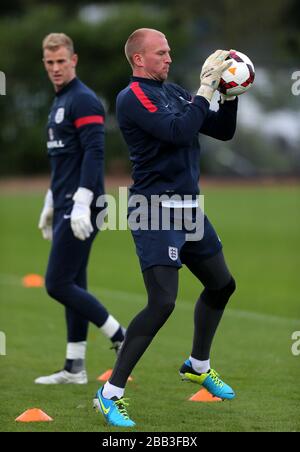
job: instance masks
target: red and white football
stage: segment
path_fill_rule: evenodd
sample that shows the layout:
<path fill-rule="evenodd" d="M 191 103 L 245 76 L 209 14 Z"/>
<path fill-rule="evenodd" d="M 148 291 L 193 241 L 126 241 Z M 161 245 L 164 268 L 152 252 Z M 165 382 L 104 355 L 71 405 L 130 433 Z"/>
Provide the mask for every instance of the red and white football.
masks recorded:
<path fill-rule="evenodd" d="M 230 68 L 223 72 L 218 89 L 222 93 L 226 95 L 231 96 L 240 95 L 247 91 L 252 85 L 254 81 L 255 75 L 255 71 L 254 66 L 251 60 L 244 54 L 240 52 L 236 51 L 231 51 L 229 57 L 228 55 L 227 60 L 232 60 L 232 64 Z"/>

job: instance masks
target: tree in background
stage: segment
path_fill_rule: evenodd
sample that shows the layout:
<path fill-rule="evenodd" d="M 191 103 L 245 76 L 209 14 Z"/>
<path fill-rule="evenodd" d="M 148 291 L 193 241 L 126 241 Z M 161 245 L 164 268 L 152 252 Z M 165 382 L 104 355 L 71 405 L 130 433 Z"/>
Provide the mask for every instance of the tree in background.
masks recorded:
<path fill-rule="evenodd" d="M 195 0 L 172 0 L 144 2 L 131 1 L 109 1 L 93 2 L 81 0 L 65 1 L 53 1 L 49 4 L 34 0 L 11 0 L 0 5 L 0 69 L 6 74 L 8 95 L 0 97 L 1 128 L 0 133 L 0 174 L 39 173 L 48 169 L 45 142 L 46 117 L 54 94 L 42 66 L 41 42 L 46 33 L 63 31 L 73 38 L 79 57 L 78 75 L 104 99 L 108 113 L 107 119 L 106 162 L 109 170 L 115 170 L 117 161 L 128 167 L 127 151 L 117 127 L 114 114 L 116 95 L 127 83 L 130 72 L 123 50 L 126 39 L 133 30 L 140 27 L 151 27 L 161 29 L 167 36 L 172 48 L 173 63 L 170 79 L 193 91 L 199 82 L 199 71 L 206 56 L 217 48 L 235 48 L 251 55 L 256 65 L 268 68 L 296 67 L 299 63 L 300 43 L 297 20 L 300 3 L 296 0 L 274 0 L 271 5 L 268 0 L 252 0 L 251 6 L 235 0 L 216 0 L 212 3 Z M 266 153 L 268 146 L 263 138 L 242 132 L 239 127 L 238 139 L 234 143 L 235 149 L 228 148 L 232 143 L 224 145 L 220 151 L 243 159 L 250 158 L 254 173 L 264 169 L 265 165 L 272 166 Z M 257 88 L 253 93 L 266 109 L 285 108 L 287 102 L 296 104 L 298 99 L 289 99 L 285 87 L 271 94 Z M 299 152 L 293 161 L 290 154 L 282 154 L 282 143 L 278 142 L 274 146 L 273 152 L 274 170 L 294 171 L 299 163 Z M 221 164 L 216 169 L 204 155 L 204 168 L 218 173 L 224 171 Z M 224 170 L 235 171 L 238 166 L 230 163 L 230 167 Z M 274 74 L 274 85 L 281 76 Z M 215 143 L 210 147 L 214 149 L 219 145 Z"/>
<path fill-rule="evenodd" d="M 175 54 L 183 49 L 185 44 L 184 31 L 177 26 L 175 32 L 172 22 L 172 17 L 168 12 L 142 6 L 120 6 L 98 12 L 98 19 L 93 21 L 93 10 L 73 10 L 73 16 L 59 5 L 30 8 L 25 14 L 4 17 L 0 21 L 0 40 L 1 68 L 7 76 L 7 96 L 1 99 L 0 110 L 2 121 L 0 133 L 1 152 L 0 169 L 2 175 L 11 172 L 37 173 L 47 169 L 47 162 L 44 131 L 49 107 L 54 95 L 43 69 L 41 43 L 45 35 L 51 32 L 65 32 L 73 38 L 76 51 L 79 55 L 78 75 L 101 96 L 105 103 L 109 114 L 113 116 L 116 95 L 126 84 L 130 74 L 130 69 L 124 55 L 123 49 L 127 38 L 132 31 L 142 26 L 158 28 L 166 32 L 174 45 Z M 107 161 L 120 153 L 120 148 L 125 149 L 112 116 L 108 116 L 108 142 Z"/>

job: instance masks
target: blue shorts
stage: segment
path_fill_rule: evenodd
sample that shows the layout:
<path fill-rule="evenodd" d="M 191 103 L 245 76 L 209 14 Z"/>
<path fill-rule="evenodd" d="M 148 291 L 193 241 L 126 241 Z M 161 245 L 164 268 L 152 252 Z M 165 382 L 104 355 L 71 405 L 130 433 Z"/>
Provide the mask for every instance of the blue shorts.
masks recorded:
<path fill-rule="evenodd" d="M 139 229 L 135 231 L 131 230 L 132 235 L 134 240 L 142 271 L 157 265 L 166 266 L 171 266 L 181 268 L 183 264 L 189 265 L 195 262 L 207 259 L 217 254 L 222 248 L 222 244 L 212 225 L 206 216 L 204 216 L 204 233 L 202 239 L 195 241 L 187 241 L 186 238 L 187 231 L 183 228 L 182 230 L 176 230 L 172 227 L 168 230 L 150 230 L 152 229 L 145 230 Z M 129 214 L 135 209 L 129 208 Z"/>
<path fill-rule="evenodd" d="M 91 246 L 98 232 L 96 224 L 96 219 L 99 209 L 91 209 L 91 220 L 94 230 L 89 238 L 83 242 L 75 237 L 70 226 L 70 216 L 72 207 L 68 207 L 54 210 L 53 231 L 53 239 L 48 264 L 46 279 L 53 281 L 58 284 L 66 284 L 76 282 L 81 288 L 86 288 L 86 272 Z"/>

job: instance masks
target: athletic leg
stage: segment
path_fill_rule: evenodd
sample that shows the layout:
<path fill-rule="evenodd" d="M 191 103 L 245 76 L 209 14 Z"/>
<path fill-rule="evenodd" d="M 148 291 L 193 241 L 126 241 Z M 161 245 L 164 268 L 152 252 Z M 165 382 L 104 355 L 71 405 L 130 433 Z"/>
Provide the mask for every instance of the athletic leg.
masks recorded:
<path fill-rule="evenodd" d="M 71 230 L 70 225 L 61 214 L 54 228 L 54 237 L 47 270 L 46 279 L 46 288 L 49 295 L 87 320 L 90 321 L 100 328 L 107 326 L 106 323 L 109 318 L 109 314 L 105 307 L 91 294 L 85 288 L 80 286 L 83 277 L 80 273 L 86 271 L 90 250 L 94 239 L 97 233 L 96 227 L 90 238 L 85 241 L 76 239 Z M 117 332 L 119 325 L 116 321 L 112 325 L 112 329 L 106 328 L 104 334 L 112 336 Z"/>
<path fill-rule="evenodd" d="M 87 292 L 87 267 L 91 246 L 97 233 L 97 229 L 94 224 L 94 232 L 90 238 L 84 242 L 76 239 L 71 231 L 69 223 L 63 217 L 64 212 L 57 212 L 54 224 L 54 235 L 46 277 L 46 287 L 49 295 L 64 305 L 66 317 L 68 341 L 64 371 L 45 377 L 41 377 L 35 380 L 36 383 L 45 384 L 55 384 L 73 382 L 87 383 L 87 379 L 84 369 L 84 365 L 89 320 L 96 324 L 105 336 L 111 339 L 112 343 L 119 346 L 124 339 L 123 327 L 109 314 L 104 306 L 93 296 Z M 70 373 L 78 375 L 69 376 Z"/>
<path fill-rule="evenodd" d="M 208 361 L 209 359 L 212 342 L 228 301 L 235 289 L 235 283 L 229 271 L 224 258 L 223 252 L 221 250 L 217 255 L 203 261 L 197 262 L 191 262 L 187 264 L 189 268 L 193 273 L 205 287 L 196 304 L 194 314 L 194 336 L 192 352 L 191 356 L 197 360 L 204 361 Z M 200 370 L 205 373 L 209 368 Z"/>
<path fill-rule="evenodd" d="M 67 330 L 67 345 L 66 358 L 64 368 L 67 372 L 76 373 L 85 369 L 85 360 L 87 340 L 89 321 L 72 308 L 65 306 L 65 314 Z M 87 262 L 84 261 L 75 282 L 81 289 L 87 290 Z"/>
<path fill-rule="evenodd" d="M 231 399 L 235 397 L 235 394 L 231 387 L 222 381 L 219 376 L 210 366 L 210 353 L 212 342 L 226 306 L 230 297 L 235 289 L 235 282 L 230 273 L 226 264 L 222 250 L 221 244 L 213 228 L 206 218 L 206 225 L 205 234 L 202 242 L 192 244 L 188 243 L 183 247 L 183 251 L 182 260 L 205 287 L 196 304 L 194 312 L 194 335 L 192 351 L 189 359 L 187 359 L 179 371 L 183 379 L 203 385 L 210 393 L 223 399 Z"/>
<path fill-rule="evenodd" d="M 183 365 L 179 371 L 184 380 L 191 381 L 202 385 L 213 395 L 225 399 L 231 399 L 236 396 L 232 388 L 222 381 L 218 374 L 210 367 L 210 351 L 213 339 L 227 303 L 235 288 L 235 283 L 226 266 L 222 251 L 220 251 L 217 255 L 202 262 L 198 265 L 189 265 L 191 270 L 206 287 L 200 296 L 197 302 L 194 313 L 194 336 L 192 352 L 190 357 Z"/>
<path fill-rule="evenodd" d="M 178 269 L 174 267 L 160 266 L 156 266 L 144 271 L 143 276 L 148 295 L 148 304 L 132 321 L 127 330 L 125 340 L 109 383 L 119 388 L 125 388 L 128 377 L 143 354 L 150 344 L 156 334 L 170 316 L 175 306 L 178 288 Z M 104 397 L 110 398 L 114 395 L 106 392 L 104 387 Z"/>

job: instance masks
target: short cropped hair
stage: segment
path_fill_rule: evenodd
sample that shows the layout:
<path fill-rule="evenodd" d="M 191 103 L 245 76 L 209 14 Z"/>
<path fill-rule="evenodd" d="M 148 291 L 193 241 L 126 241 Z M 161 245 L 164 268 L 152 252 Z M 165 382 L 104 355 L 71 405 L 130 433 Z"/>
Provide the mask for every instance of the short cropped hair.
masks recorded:
<path fill-rule="evenodd" d="M 148 33 L 151 32 L 155 32 L 160 34 L 164 36 L 164 34 L 159 31 L 154 29 L 145 28 L 142 28 L 135 30 L 129 37 L 125 45 L 125 54 L 128 61 L 132 68 L 133 68 L 134 65 L 133 60 L 133 55 L 136 53 L 142 53 L 144 49 L 145 38 Z"/>
<path fill-rule="evenodd" d="M 74 53 L 74 45 L 72 40 L 70 37 L 63 33 L 50 33 L 44 38 L 43 43 L 43 50 L 49 50 L 54 51 L 58 49 L 60 47 L 64 47 L 68 49 L 71 55 L 75 54 Z"/>

